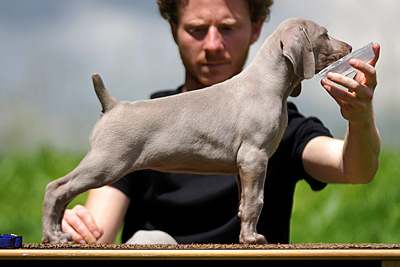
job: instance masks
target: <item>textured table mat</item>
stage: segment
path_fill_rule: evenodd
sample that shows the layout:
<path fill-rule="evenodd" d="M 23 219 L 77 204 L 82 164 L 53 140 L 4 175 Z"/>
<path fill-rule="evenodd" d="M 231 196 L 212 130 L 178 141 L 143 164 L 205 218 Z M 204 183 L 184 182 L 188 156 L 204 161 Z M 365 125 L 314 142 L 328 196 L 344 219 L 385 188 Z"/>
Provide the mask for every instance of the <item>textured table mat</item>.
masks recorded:
<path fill-rule="evenodd" d="M 243 249 L 247 250 L 251 249 L 260 250 L 276 249 L 283 250 L 310 249 L 388 249 L 400 249 L 400 244 L 370 243 L 315 243 L 287 244 L 276 244 L 254 245 L 232 244 L 191 244 L 169 245 L 139 245 L 117 244 L 53 244 L 31 243 L 23 244 L 23 249 L 111 249 L 130 250 L 128 249 L 137 250 L 160 250 L 164 249 L 171 250 L 216 250 L 221 249 L 225 250 L 234 249 Z"/>

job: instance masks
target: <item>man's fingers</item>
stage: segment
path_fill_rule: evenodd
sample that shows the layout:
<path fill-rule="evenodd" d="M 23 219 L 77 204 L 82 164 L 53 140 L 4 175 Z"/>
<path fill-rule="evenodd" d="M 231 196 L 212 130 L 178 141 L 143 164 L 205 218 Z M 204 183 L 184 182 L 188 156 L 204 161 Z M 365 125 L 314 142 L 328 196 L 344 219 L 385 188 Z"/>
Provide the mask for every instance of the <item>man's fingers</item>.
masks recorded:
<path fill-rule="evenodd" d="M 373 96 L 373 91 L 367 86 L 361 84 L 355 80 L 335 73 L 329 73 L 328 76 L 329 79 L 324 79 L 320 82 L 324 87 L 328 86 L 336 90 L 336 96 L 341 98 L 343 100 L 349 102 L 357 102 L 358 100 L 363 101 L 365 100 L 370 101 Z M 347 91 L 334 84 L 336 83 L 348 89 Z M 368 65 L 371 67 L 373 66 Z"/>
<path fill-rule="evenodd" d="M 326 79 L 324 79 L 320 82 L 327 91 L 335 100 L 342 108 L 346 105 L 351 105 L 355 107 L 361 108 L 365 108 L 362 100 L 358 97 L 357 96 L 357 92 L 351 91 L 350 92 L 343 89 L 331 82 Z"/>
<path fill-rule="evenodd" d="M 84 237 L 83 237 L 77 232 L 75 230 L 64 218 L 62 221 L 62 231 L 71 235 L 75 243 L 87 243 L 84 241 Z"/>
<path fill-rule="evenodd" d="M 75 209 L 77 214 L 85 224 L 91 233 L 97 238 L 98 238 L 102 235 L 103 231 L 103 229 L 99 226 L 97 224 L 94 218 L 90 212 L 86 209 L 86 207 L 79 205 L 77 205 L 73 208 Z"/>
<path fill-rule="evenodd" d="M 372 47 L 375 54 L 375 55 L 374 59 L 367 63 L 360 60 L 354 59 L 349 62 L 351 66 L 355 68 L 359 71 L 355 77 L 353 78 L 358 81 L 359 81 L 369 87 L 374 88 L 375 88 L 377 84 L 376 71 L 375 66 L 378 60 L 379 60 L 380 50 L 380 45 L 376 43 Z M 363 77 L 364 79 L 360 78 Z M 361 81 L 364 80 L 363 82 Z"/>
<path fill-rule="evenodd" d="M 375 67 L 376 64 L 379 59 L 380 53 L 380 45 L 376 43 L 374 43 L 372 49 L 373 47 L 373 50 L 375 54 L 375 55 L 374 59 L 370 62 L 368 63 L 371 65 Z"/>
<path fill-rule="evenodd" d="M 323 84 L 323 86 L 326 90 L 331 96 L 337 102 L 339 106 L 341 106 L 345 103 L 344 102 L 341 98 L 340 93 L 341 91 L 338 91 L 333 88 L 332 87 L 331 85 Z M 345 94 L 345 92 L 343 92 L 341 93 Z M 337 93 L 339 92 L 339 94 Z"/>
<path fill-rule="evenodd" d="M 360 60 L 351 59 L 349 63 L 353 67 L 360 71 L 357 75 L 361 74 L 360 73 L 364 75 L 365 79 L 366 80 L 362 83 L 369 87 L 374 88 L 375 88 L 377 83 L 376 76 L 376 71 L 375 67 L 371 65 Z M 358 77 L 356 75 L 355 79 L 356 81 Z"/>
<path fill-rule="evenodd" d="M 84 207 L 80 205 L 76 205 L 72 210 L 66 210 L 64 216 L 62 224 L 63 231 L 71 234 L 75 242 L 80 243 L 95 243 L 100 236 L 101 236 L 103 232 L 102 228 L 97 225 L 94 219 L 88 210 Z"/>

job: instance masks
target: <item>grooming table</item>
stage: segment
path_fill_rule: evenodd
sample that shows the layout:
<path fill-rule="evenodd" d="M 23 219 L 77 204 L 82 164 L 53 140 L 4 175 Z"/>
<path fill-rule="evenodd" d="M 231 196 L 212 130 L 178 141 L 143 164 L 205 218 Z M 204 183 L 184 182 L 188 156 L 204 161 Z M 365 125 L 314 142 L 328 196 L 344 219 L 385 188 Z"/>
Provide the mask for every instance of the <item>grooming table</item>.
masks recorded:
<path fill-rule="evenodd" d="M 22 248 L 18 249 L 0 249 L 0 260 L 107 260 L 175 260 L 179 259 L 194 260 L 217 260 L 302 260 L 369 260 L 382 261 L 382 266 L 400 266 L 395 264 L 400 263 L 400 244 L 326 244 L 322 243 L 298 244 L 269 244 L 265 245 L 217 244 L 164 245 L 136 245 L 98 244 L 92 245 L 70 244 L 60 244 L 54 245 L 34 243 L 32 244 L 23 244 Z"/>

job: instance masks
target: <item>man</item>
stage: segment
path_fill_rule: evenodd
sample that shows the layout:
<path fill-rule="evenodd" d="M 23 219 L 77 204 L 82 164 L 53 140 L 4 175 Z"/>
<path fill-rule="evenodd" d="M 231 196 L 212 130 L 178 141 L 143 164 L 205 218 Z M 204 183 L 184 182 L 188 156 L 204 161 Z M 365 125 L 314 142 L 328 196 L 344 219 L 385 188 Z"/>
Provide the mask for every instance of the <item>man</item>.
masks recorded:
<path fill-rule="evenodd" d="M 265 197 L 264 206 L 258 225 L 258 232 L 264 235 L 270 243 L 289 243 L 289 229 L 294 189 L 298 180 L 305 179 L 314 190 L 321 190 L 328 183 L 370 183 L 379 167 L 380 137 L 374 121 L 372 102 L 374 91 L 377 84 L 375 65 L 378 59 L 380 47 L 376 43 L 373 48 L 377 57 L 369 64 L 355 59 L 350 63 L 360 71 L 354 79 L 331 73 L 320 83 L 340 106 L 342 115 L 349 122 L 345 140 L 334 139 L 318 119 L 303 117 L 293 104 L 288 104 L 289 123 L 278 149 L 269 162 L 265 186 Z M 141 170 L 128 175 L 114 184 L 90 192 L 85 207 L 79 205 L 64 213 L 63 230 L 71 234 L 75 242 L 85 243 L 100 242 L 113 242 L 122 222 L 125 221 L 123 236 L 124 243 L 139 230 L 158 230 L 179 243 L 238 243 L 240 225 L 236 216 L 238 196 L 235 176 L 164 173 L 150 170 Z M 159 0 L 160 13 L 170 22 L 173 37 L 178 46 L 186 72 L 184 85 L 175 90 L 159 92 L 151 97 L 161 97 L 203 88 L 228 79 L 240 72 L 244 66 L 250 45 L 258 39 L 264 21 L 268 16 L 272 1 L 248 0 L 175 0 Z M 337 84 L 344 86 L 348 91 L 341 89 Z"/>

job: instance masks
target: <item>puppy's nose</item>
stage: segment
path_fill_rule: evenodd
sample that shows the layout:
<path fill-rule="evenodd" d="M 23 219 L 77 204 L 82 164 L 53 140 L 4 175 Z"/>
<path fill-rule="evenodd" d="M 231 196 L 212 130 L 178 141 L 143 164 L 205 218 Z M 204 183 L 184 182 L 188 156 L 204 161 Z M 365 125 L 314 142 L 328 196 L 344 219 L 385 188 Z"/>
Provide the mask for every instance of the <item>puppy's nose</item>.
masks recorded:
<path fill-rule="evenodd" d="M 346 44 L 348 49 L 349 49 L 349 53 L 353 52 L 352 51 L 352 46 L 348 44 Z"/>

